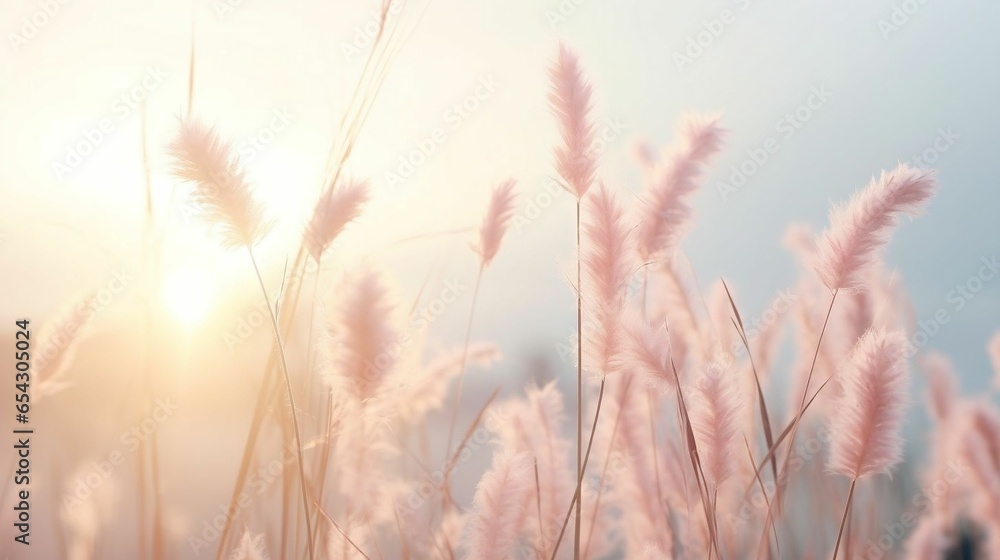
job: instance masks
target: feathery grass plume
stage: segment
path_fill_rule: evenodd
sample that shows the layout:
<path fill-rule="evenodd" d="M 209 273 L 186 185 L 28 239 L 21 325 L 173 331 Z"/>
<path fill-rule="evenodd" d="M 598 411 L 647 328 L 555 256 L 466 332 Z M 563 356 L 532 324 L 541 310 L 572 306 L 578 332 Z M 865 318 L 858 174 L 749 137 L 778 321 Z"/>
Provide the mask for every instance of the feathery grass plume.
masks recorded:
<path fill-rule="evenodd" d="M 511 179 L 504 182 L 495 187 L 491 196 L 487 211 L 480 229 L 478 243 L 473 245 L 474 251 L 479 255 L 481 267 L 485 268 L 491 263 L 498 251 L 504 235 L 515 212 L 515 204 L 516 195 L 514 191 L 515 181 Z"/>
<path fill-rule="evenodd" d="M 669 517 L 666 505 L 666 485 L 679 482 L 659 478 L 658 459 L 651 444 L 654 440 L 650 422 L 650 401 L 645 390 L 630 371 L 623 374 L 610 379 L 609 395 L 606 415 L 616 421 L 605 423 L 606 432 L 601 438 L 613 443 L 608 458 L 615 478 L 608 491 L 609 502 L 621 515 L 620 524 L 624 539 L 626 558 L 638 557 L 648 543 L 655 543 L 663 550 L 673 550 L 673 536 L 669 528 Z"/>
<path fill-rule="evenodd" d="M 888 332 L 880 328 L 870 330 L 861 338 L 850 357 L 846 371 L 841 374 L 843 390 L 830 429 L 832 435 L 828 467 L 833 472 L 849 477 L 851 483 L 833 555 L 836 560 L 848 516 L 850 512 L 857 480 L 862 477 L 887 472 L 901 460 L 903 451 L 901 429 L 909 379 L 906 357 L 907 342 L 903 331 Z"/>
<path fill-rule="evenodd" d="M 370 199 L 368 181 L 348 180 L 342 184 L 332 186 L 324 191 L 317 202 L 311 219 L 306 229 L 304 242 L 313 258 L 318 262 L 324 252 L 349 223 L 359 216 L 363 207 Z"/>
<path fill-rule="evenodd" d="M 245 531 L 241 537 L 239 545 L 230 557 L 230 560 L 268 560 L 263 534 L 253 535 L 248 531 Z"/>
<path fill-rule="evenodd" d="M 180 179 L 194 183 L 193 200 L 208 222 L 219 228 L 222 244 L 228 248 L 251 247 L 261 240 L 269 230 L 270 224 L 265 221 L 263 209 L 254 198 L 244 171 L 228 143 L 221 139 L 216 130 L 194 119 L 189 118 L 182 121 L 179 133 L 168 149 L 175 161 L 174 172 Z"/>
<path fill-rule="evenodd" d="M 54 394 L 70 386 L 63 379 L 67 370 L 72 363 L 79 341 L 85 336 L 95 314 L 96 292 L 86 294 L 44 324 L 38 335 L 37 350 L 33 356 L 32 373 L 36 384 L 32 396 L 37 400 Z"/>
<path fill-rule="evenodd" d="M 581 291 L 588 322 L 593 321 L 584 356 L 584 368 L 594 374 L 604 376 L 616 371 L 621 347 L 621 334 L 620 323 L 629 281 L 633 272 L 630 230 L 625 225 L 624 212 L 611 192 L 602 184 L 584 199 L 585 209 L 582 233 L 584 241 L 582 259 L 583 273 Z"/>
<path fill-rule="evenodd" d="M 926 396 L 929 407 L 935 420 L 939 423 L 943 422 L 949 418 L 958 402 L 957 380 L 951 363 L 946 356 L 937 352 L 930 352 L 922 359 L 921 364 L 927 378 L 928 383 L 926 391 Z"/>
<path fill-rule="evenodd" d="M 573 499 L 575 490 L 575 473 L 569 464 L 571 444 L 559 434 L 566 420 L 562 396 L 553 381 L 541 388 L 535 387 L 528 390 L 526 400 L 518 399 L 506 405 L 502 416 L 507 419 L 501 424 L 500 433 L 504 448 L 512 452 L 525 452 L 530 454 L 536 462 L 538 481 L 532 487 L 530 502 L 537 506 L 529 508 L 526 526 L 541 557 L 548 558 L 560 531 L 568 503 Z"/>
<path fill-rule="evenodd" d="M 989 343 L 989 353 L 994 371 L 995 375 L 994 380 L 994 387 L 1000 390 L 1000 331 L 999 333 L 994 334 Z"/>
<path fill-rule="evenodd" d="M 900 331 L 887 332 L 883 329 L 870 330 L 862 337 L 850 358 L 846 370 L 841 373 L 844 390 L 831 426 L 831 446 L 828 466 L 831 471 L 854 479 L 887 472 L 902 459 L 903 443 L 900 431 L 902 425 L 904 408 L 908 397 L 909 374 L 905 356 L 906 342 L 904 333 Z"/>
<path fill-rule="evenodd" d="M 678 128 L 678 142 L 667 154 L 666 160 L 650 173 L 647 186 L 638 201 L 637 211 L 639 222 L 637 236 L 637 248 L 640 259 L 646 262 L 672 254 L 689 224 L 692 212 L 686 199 L 698 188 L 698 179 L 704 165 L 708 159 L 720 150 L 725 133 L 719 124 L 719 116 L 687 115 L 682 120 Z"/>
<path fill-rule="evenodd" d="M 355 404 L 363 404 L 380 394 L 384 381 L 390 374 L 398 358 L 398 336 L 394 321 L 395 308 L 382 276 L 376 272 L 370 270 L 347 279 L 345 286 L 338 290 L 339 299 L 331 308 L 326 321 L 327 332 L 333 338 L 332 346 L 326 349 L 332 354 L 330 369 L 326 378 L 333 388 L 344 388 L 355 398 Z"/>
<path fill-rule="evenodd" d="M 912 168 L 903 163 L 890 172 L 883 172 L 878 179 L 874 179 L 862 190 L 854 194 L 846 205 L 834 207 L 830 215 L 830 225 L 817 242 L 814 267 L 822 282 L 832 291 L 842 290 L 859 291 L 866 288 L 869 268 L 888 239 L 892 229 L 897 225 L 899 214 L 918 215 L 936 189 L 937 184 L 932 171 Z"/>
<path fill-rule="evenodd" d="M 395 374 L 403 388 L 399 393 L 395 405 L 401 416 L 408 422 L 416 424 L 420 422 L 429 411 L 441 409 L 447 395 L 450 382 L 461 373 L 463 349 L 457 348 L 439 356 L 426 366 L 414 377 L 411 371 L 400 371 Z M 474 342 L 469 345 L 467 352 L 467 361 L 485 368 L 490 367 L 494 362 L 499 361 L 502 357 L 499 347 L 492 343 Z"/>
<path fill-rule="evenodd" d="M 506 560 L 511 557 L 526 518 L 526 500 L 534 483 L 533 460 L 528 453 L 512 453 L 499 448 L 493 458 L 492 466 L 479 481 L 473 501 L 472 511 L 466 527 L 466 544 L 469 556 L 478 560 Z"/>
<path fill-rule="evenodd" d="M 741 460 L 742 455 L 738 455 L 743 415 L 742 404 L 735 373 L 717 363 L 709 363 L 704 365 L 694 391 L 691 391 L 690 419 L 695 436 L 705 478 L 711 489 L 717 489 L 734 471 L 736 463 Z"/>
<path fill-rule="evenodd" d="M 648 324 L 635 313 L 629 313 L 623 324 L 623 348 L 621 356 L 621 363 L 624 370 L 632 371 L 649 385 L 664 393 L 675 391 L 677 383 L 670 361 L 671 354 L 668 335 L 665 326 L 657 326 Z"/>
<path fill-rule="evenodd" d="M 594 127 L 590 117 L 591 107 L 591 86 L 585 79 L 580 68 L 578 56 L 565 45 L 560 43 L 557 61 L 549 70 L 551 90 L 548 96 L 551 108 L 557 118 L 563 144 L 556 149 L 557 171 L 566 182 L 570 191 L 578 200 L 583 198 L 593 183 L 596 172 L 596 156 L 593 151 L 595 136 Z"/>

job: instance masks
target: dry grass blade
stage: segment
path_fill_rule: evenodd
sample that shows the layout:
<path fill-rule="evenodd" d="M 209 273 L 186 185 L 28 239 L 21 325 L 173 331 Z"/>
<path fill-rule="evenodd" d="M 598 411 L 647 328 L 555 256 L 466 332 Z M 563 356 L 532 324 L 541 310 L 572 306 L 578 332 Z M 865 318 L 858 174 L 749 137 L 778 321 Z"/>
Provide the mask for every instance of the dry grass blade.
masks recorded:
<path fill-rule="evenodd" d="M 765 437 L 768 448 L 771 448 L 774 444 L 772 428 L 765 399 L 763 395 L 758 373 L 753 358 L 753 354 L 748 341 L 744 325 L 737 307 L 726 282 L 722 280 L 725 291 L 735 316 L 735 322 L 734 324 L 747 352 L 755 382 L 755 386 L 758 399 L 758 404 Z M 776 459 L 772 457 L 771 463 L 772 467 L 772 474 L 775 480 L 777 480 L 777 468 Z"/>
<path fill-rule="evenodd" d="M 324 509 L 321 504 L 313 502 L 318 510 L 344 538 L 353 548 L 367 560 L 372 560 L 364 551 L 357 546 L 330 515 Z"/>

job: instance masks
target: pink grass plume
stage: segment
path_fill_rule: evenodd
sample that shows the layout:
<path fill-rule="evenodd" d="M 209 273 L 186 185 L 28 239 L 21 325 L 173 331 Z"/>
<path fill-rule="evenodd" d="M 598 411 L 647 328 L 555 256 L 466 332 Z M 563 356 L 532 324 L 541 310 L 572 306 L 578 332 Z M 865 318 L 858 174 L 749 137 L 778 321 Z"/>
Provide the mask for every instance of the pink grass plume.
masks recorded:
<path fill-rule="evenodd" d="M 592 185 L 596 172 L 596 157 L 593 151 L 595 132 L 591 117 L 591 86 L 584 77 L 579 64 L 579 57 L 566 46 L 561 44 L 556 62 L 549 70 L 551 89 L 549 96 L 550 106 L 557 119 L 563 143 L 556 150 L 556 165 L 558 173 L 567 183 L 570 191 L 578 200 L 583 198 Z"/>
<path fill-rule="evenodd" d="M 499 449 L 494 456 L 492 465 L 479 482 L 474 496 L 472 509 L 466 528 L 466 541 L 469 557 L 478 560 L 505 560 L 513 557 L 513 552 L 526 518 L 525 503 L 534 483 L 533 460 L 528 453 L 512 453 Z"/>
<path fill-rule="evenodd" d="M 715 363 L 709 363 L 702 367 L 702 373 L 692 394 L 692 402 L 689 411 L 691 421 L 705 478 L 712 488 L 718 488 L 734 471 L 735 466 L 742 456 L 738 454 L 743 416 L 741 397 L 737 388 L 737 378 L 732 370 Z"/>
<path fill-rule="evenodd" d="M 265 220 L 262 206 L 254 199 L 244 171 L 229 144 L 223 140 L 215 129 L 193 119 L 185 119 L 181 124 L 179 133 L 168 149 L 175 160 L 174 173 L 181 179 L 194 184 L 193 201 L 208 222 L 219 229 L 221 243 L 228 248 L 251 247 L 261 240 L 269 230 L 271 224 Z"/>
<path fill-rule="evenodd" d="M 333 340 L 330 350 L 332 356 L 331 371 L 326 380 L 334 387 L 343 387 L 361 403 L 379 395 L 385 380 L 393 369 L 398 357 L 396 350 L 398 336 L 394 321 L 395 307 L 384 281 L 378 273 L 368 271 L 348 280 L 347 285 L 338 289 L 339 298 L 331 310 L 326 327 Z"/>
<path fill-rule="evenodd" d="M 503 238 L 514 215 L 516 195 L 514 191 L 515 180 L 507 180 L 495 187 L 491 196 L 487 211 L 479 232 L 478 242 L 472 247 L 480 258 L 481 267 L 485 268 L 491 263 L 499 250 Z"/>
<path fill-rule="evenodd" d="M 887 472 L 901 460 L 903 451 L 901 432 L 904 410 L 908 397 L 909 373 L 905 356 L 906 346 L 905 336 L 900 330 L 888 333 L 880 329 L 868 331 L 859 341 L 841 378 L 843 389 L 831 427 L 832 438 L 828 466 L 831 471 L 854 479 Z"/>
<path fill-rule="evenodd" d="M 349 223 L 359 216 L 363 207 L 369 200 L 369 187 L 367 181 L 349 180 L 342 184 L 333 186 L 324 191 L 317 202 L 311 219 L 306 229 L 305 236 L 305 243 L 312 257 L 318 262 L 324 252 Z"/>
<path fill-rule="evenodd" d="M 626 225 L 624 212 L 614 195 L 603 184 L 584 198 L 584 220 L 582 228 L 583 242 L 581 292 L 583 296 L 584 308 L 591 324 L 588 343 L 585 347 L 584 368 L 597 375 L 606 375 L 618 370 L 617 362 L 622 348 L 621 320 L 628 284 L 634 269 L 632 256 L 631 231 Z"/>
<path fill-rule="evenodd" d="M 914 168 L 901 164 L 890 172 L 883 172 L 879 178 L 873 180 L 862 190 L 854 194 L 846 205 L 833 207 L 830 217 L 830 225 L 817 241 L 814 267 L 822 282 L 831 290 L 861 291 L 866 288 L 870 267 L 875 263 L 880 252 L 887 242 L 900 214 L 917 216 L 936 190 L 937 183 L 931 171 Z"/>
<path fill-rule="evenodd" d="M 672 253 L 689 225 L 692 212 L 687 200 L 698 188 L 698 180 L 705 162 L 720 150 L 726 132 L 719 124 L 719 118 L 688 114 L 679 125 L 677 145 L 668 152 L 666 160 L 650 172 L 648 185 L 638 203 L 638 218 L 637 247 L 640 258 L 646 263 L 658 256 Z"/>

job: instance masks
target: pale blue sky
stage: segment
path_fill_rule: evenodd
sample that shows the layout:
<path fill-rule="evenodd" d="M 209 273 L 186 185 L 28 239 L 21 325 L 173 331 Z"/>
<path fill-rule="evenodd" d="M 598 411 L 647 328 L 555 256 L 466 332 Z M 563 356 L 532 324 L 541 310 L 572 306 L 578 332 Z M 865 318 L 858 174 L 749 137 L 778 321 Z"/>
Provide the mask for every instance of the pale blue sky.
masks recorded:
<path fill-rule="evenodd" d="M 794 282 L 795 262 L 779 245 L 786 224 L 801 220 L 822 228 L 831 202 L 843 200 L 873 175 L 932 147 L 942 129 L 955 138 L 939 158 L 941 190 L 924 219 L 903 225 L 885 258 L 901 272 L 920 318 L 951 306 L 946 294 L 976 273 L 980 259 L 1000 252 L 1000 189 L 988 166 L 996 161 L 1000 56 L 999 5 L 982 1 L 712 2 L 576 0 L 433 0 L 398 57 L 349 169 L 352 174 L 372 177 L 382 195 L 353 237 L 375 245 L 408 235 L 475 224 L 491 184 L 513 175 L 529 200 L 544 188 L 556 134 L 545 106 L 545 69 L 560 39 L 577 48 L 596 91 L 596 115 L 624 123 L 626 132 L 603 155 L 601 177 L 622 190 L 639 188 L 627 147 L 639 136 L 661 146 L 670 141 L 683 111 L 723 111 L 730 139 L 695 200 L 697 226 L 684 245 L 703 285 L 722 274 L 736 286 L 750 314 L 776 291 Z M 100 284 L 119 263 L 133 262 L 142 200 L 138 154 L 138 110 L 122 116 L 114 104 L 154 66 L 168 76 L 147 94 L 154 147 L 166 144 L 183 106 L 191 15 L 189 2 L 107 0 L 69 3 L 15 52 L 10 39 L 39 8 L 35 1 L 9 0 L 0 16 L 0 124 L 0 192 L 4 197 L 0 257 L 5 264 L 4 292 L 25 294 L 13 301 L 43 315 L 81 284 Z M 266 128 L 275 110 L 289 111 L 291 122 L 250 166 L 283 224 L 269 248 L 270 266 L 279 268 L 319 178 L 330 133 L 362 64 L 345 52 L 372 19 L 375 2 L 244 0 L 223 14 L 214 0 L 195 1 L 198 25 L 197 112 L 238 140 Z M 526 368 L 532 352 L 555 360 L 554 344 L 573 330 L 572 296 L 564 278 L 572 245 L 570 202 L 559 199 L 523 232 L 511 235 L 486 283 L 479 336 L 498 340 L 514 358 L 509 367 Z M 971 389 L 983 389 L 990 374 L 984 343 L 999 326 L 1000 284 L 997 277 L 930 342 L 953 357 Z M 472 279 L 472 259 L 465 239 L 414 245 L 393 254 L 396 265 L 420 280 L 436 262 L 435 277 Z M 51 164 L 102 118 L 114 118 L 114 132 L 64 182 L 57 181 Z M 737 194 L 724 202 L 715 189 L 745 157 L 771 137 L 780 148 Z M 393 192 L 384 175 L 439 127 L 447 134 L 424 164 Z M 808 101 L 814 87 L 832 94 L 790 138 L 778 121 Z M 219 257 L 194 234 L 181 235 L 171 261 L 215 262 Z M 474 94 L 484 79 L 498 84 L 467 118 L 455 119 L 450 107 Z M 676 57 L 709 26 L 720 32 L 682 69 Z M 442 343 L 455 343 L 465 312 L 450 309 L 439 325 Z M 895 30 L 879 29 L 904 3 L 913 13 Z M 159 193 L 168 187 L 161 151 L 152 155 Z"/>

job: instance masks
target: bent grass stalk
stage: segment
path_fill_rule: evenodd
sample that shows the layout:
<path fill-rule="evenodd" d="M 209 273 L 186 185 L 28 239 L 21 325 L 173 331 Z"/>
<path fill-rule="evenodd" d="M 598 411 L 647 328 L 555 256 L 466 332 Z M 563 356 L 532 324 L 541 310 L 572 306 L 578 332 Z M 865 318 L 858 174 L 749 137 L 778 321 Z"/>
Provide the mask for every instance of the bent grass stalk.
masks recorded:
<path fill-rule="evenodd" d="M 260 388 L 250 428 L 247 435 L 237 477 L 227 510 L 226 520 L 220 538 L 215 560 L 222 560 L 235 522 L 238 499 L 246 483 L 252 459 L 267 409 L 278 397 L 277 389 L 280 384 L 279 374 L 275 369 L 276 354 L 272 348 L 265 370 L 264 379 Z M 370 105 L 377 98 L 384 75 L 391 61 L 386 61 L 384 71 L 381 77 L 372 78 L 364 71 L 353 92 L 350 110 L 345 112 L 338 128 L 344 136 L 343 142 L 336 142 L 329 154 L 325 174 L 329 179 L 322 188 L 330 188 L 337 183 L 344 165 L 352 152 L 354 143 L 362 127 L 366 111 L 353 105 L 360 96 Z M 301 282 L 296 282 L 290 286 L 288 296 L 290 304 L 283 305 L 283 309 L 291 309 L 281 316 L 293 318 L 301 290 Z M 302 272 L 307 252 L 304 242 L 299 244 L 292 270 L 292 279 Z M 384 52 L 381 30 L 366 58 L 365 71 L 369 67 L 372 60 Z M 294 323 L 289 320 L 285 328 L 290 336 Z M 367 95 L 362 96 L 362 91 L 368 89 Z M 348 125 L 347 120 L 353 114 L 353 118 Z M 383 13 L 382 26 L 386 23 Z M 340 156 L 335 155 L 339 148 Z"/>
<path fill-rule="evenodd" d="M 305 476 L 303 452 L 297 412 L 285 355 L 285 351 L 277 318 L 271 305 L 268 294 L 257 263 L 252 250 L 248 245 L 247 250 L 263 295 L 266 301 L 276 343 L 278 347 L 280 358 L 280 363 L 288 398 L 296 448 L 301 490 L 308 542 L 313 543 L 313 535 L 307 487 L 307 480 Z M 312 546 L 307 546 L 308 558 L 313 559 Z"/>

